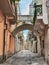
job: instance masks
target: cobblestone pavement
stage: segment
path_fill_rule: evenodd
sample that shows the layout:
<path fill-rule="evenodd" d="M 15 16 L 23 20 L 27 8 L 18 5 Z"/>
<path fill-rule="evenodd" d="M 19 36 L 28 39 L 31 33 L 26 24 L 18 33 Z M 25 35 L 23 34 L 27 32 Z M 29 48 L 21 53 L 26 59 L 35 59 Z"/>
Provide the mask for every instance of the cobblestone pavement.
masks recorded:
<path fill-rule="evenodd" d="M 10 58 L 3 65 L 47 65 L 46 62 L 44 61 L 44 58 L 40 56 L 38 56 L 39 55 L 34 54 L 29 51 L 25 52 L 25 50 L 24 51 L 19 52 L 12 56 L 12 57 Z M 30 53 L 27 52 L 30 52 Z M 28 57 L 27 57 L 28 54 Z M 31 53 L 31 54 L 30 54 Z M 22 54 L 22 55 L 21 55 Z M 32 54 L 33 54 L 33 55 Z M 31 55 L 32 55 L 32 56 Z M 19 56 L 19 57 L 18 57 Z M 22 56 L 23 56 L 23 57 Z"/>

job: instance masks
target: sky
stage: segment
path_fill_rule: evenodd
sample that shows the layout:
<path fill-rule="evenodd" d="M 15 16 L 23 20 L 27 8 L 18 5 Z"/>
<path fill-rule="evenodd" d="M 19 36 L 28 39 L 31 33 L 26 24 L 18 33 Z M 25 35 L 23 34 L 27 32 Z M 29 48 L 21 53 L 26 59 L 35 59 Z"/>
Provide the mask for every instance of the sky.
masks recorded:
<path fill-rule="evenodd" d="M 27 35 L 29 30 L 23 30 L 24 39 L 26 40 L 27 39 Z"/>
<path fill-rule="evenodd" d="M 29 4 L 30 4 L 32 0 L 20 0 L 20 11 L 22 15 L 24 14 L 25 15 L 29 14 Z"/>
<path fill-rule="evenodd" d="M 31 0 L 20 0 L 19 4 L 20 2 L 20 13 L 23 15 L 28 15 L 29 13 L 29 4 L 33 1 Z M 23 33 L 25 40 L 26 40 L 28 32 L 28 30 L 24 30 Z"/>

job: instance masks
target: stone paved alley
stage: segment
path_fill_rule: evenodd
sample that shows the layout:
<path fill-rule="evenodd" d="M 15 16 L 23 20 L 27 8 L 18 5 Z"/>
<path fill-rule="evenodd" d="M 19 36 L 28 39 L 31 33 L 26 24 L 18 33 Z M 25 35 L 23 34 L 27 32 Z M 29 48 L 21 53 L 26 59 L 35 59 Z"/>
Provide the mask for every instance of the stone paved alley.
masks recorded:
<path fill-rule="evenodd" d="M 43 60 L 45 59 L 37 54 L 31 52 L 27 50 L 23 50 L 19 52 L 14 55 L 6 61 L 3 65 L 47 65 L 45 61 Z M 29 52 L 30 52 L 30 53 L 29 54 Z"/>

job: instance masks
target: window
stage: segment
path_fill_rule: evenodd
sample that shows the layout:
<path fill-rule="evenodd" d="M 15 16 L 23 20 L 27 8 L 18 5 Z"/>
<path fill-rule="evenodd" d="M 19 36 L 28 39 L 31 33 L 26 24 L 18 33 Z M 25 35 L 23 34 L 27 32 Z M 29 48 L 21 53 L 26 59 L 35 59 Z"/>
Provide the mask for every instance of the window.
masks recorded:
<path fill-rule="evenodd" d="M 42 5 L 37 5 L 37 9 L 36 7 L 37 11 L 37 15 L 41 15 L 42 13 Z"/>

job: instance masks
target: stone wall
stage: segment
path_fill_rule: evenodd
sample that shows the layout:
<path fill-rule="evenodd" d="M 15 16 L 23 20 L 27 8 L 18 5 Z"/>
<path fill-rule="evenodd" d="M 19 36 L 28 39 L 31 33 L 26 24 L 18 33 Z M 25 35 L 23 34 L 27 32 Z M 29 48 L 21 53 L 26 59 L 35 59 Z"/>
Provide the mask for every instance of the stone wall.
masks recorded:
<path fill-rule="evenodd" d="M 3 48 L 4 38 L 4 18 L 2 13 L 0 9 L 0 62 L 2 59 L 3 52 Z"/>

